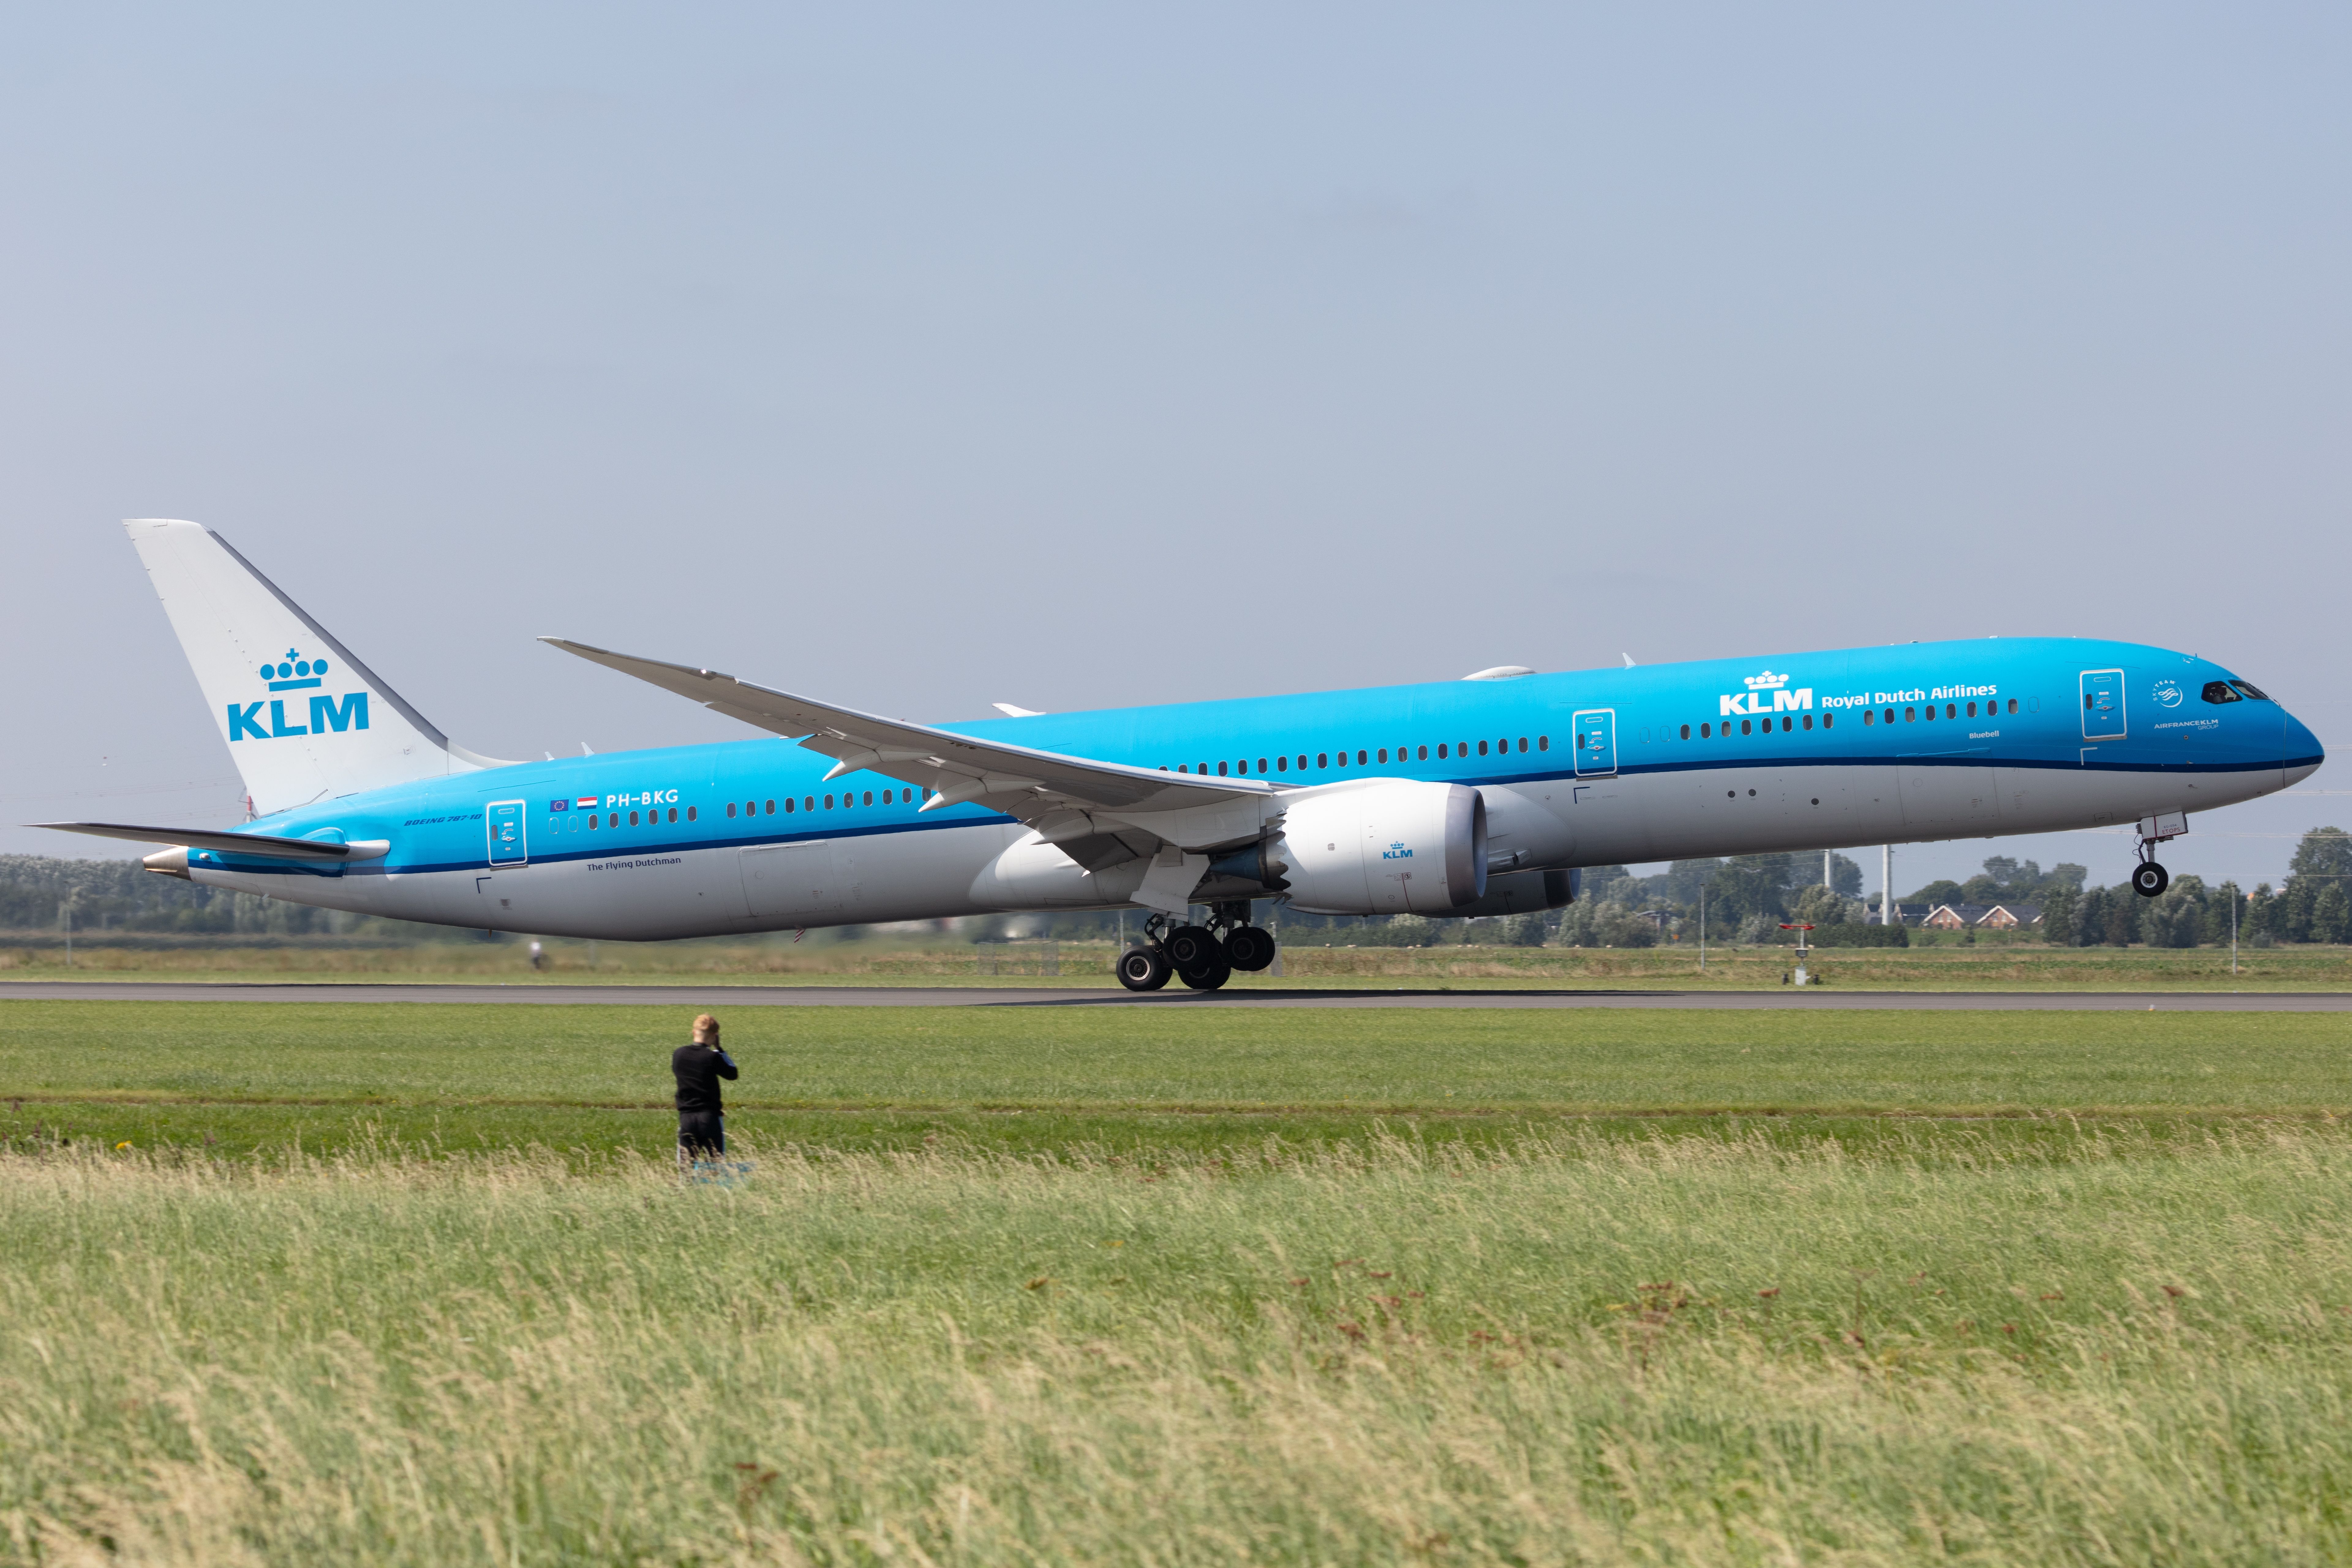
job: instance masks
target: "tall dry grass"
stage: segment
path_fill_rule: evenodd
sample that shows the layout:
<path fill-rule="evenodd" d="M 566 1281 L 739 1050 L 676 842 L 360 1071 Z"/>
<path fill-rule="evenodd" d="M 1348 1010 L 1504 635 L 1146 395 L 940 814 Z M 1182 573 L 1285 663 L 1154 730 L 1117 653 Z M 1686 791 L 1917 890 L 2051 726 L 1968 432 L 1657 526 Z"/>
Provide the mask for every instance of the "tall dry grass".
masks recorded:
<path fill-rule="evenodd" d="M 619 1158 L 583 1175 L 550 1154 L 425 1161 L 391 1147 L 255 1165 L 86 1152 L 0 1159 L 0 1555 L 41 1563 L 2317 1563 L 2351 1555 L 2352 1360 L 2351 1140 L 2325 1127 L 2219 1134 L 2201 1147 L 2088 1135 L 2060 1160 L 1947 1133 L 1879 1160 L 1691 1139 L 1623 1144 L 1566 1134 L 1497 1152 L 1407 1144 L 1155 1163 L 762 1151 L 740 1186 L 683 1186 L 665 1166 Z"/>

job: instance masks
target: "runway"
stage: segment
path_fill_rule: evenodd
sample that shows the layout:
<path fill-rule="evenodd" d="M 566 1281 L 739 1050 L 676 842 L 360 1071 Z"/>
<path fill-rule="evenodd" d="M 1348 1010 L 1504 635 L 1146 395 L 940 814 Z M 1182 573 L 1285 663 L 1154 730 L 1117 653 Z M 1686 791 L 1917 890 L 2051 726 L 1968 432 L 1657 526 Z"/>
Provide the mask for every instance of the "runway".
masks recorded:
<path fill-rule="evenodd" d="M 499 984 L 384 983 L 302 984 L 0 981 L 0 1000 L 33 1000 L 341 1004 L 442 1004 L 651 1005 L 685 1008 L 939 1006 L 1027 1007 L 1385 1008 L 2027 1011 L 2352 1012 L 2352 992 L 2063 993 L 2059 992 L 1857 992 L 1799 989 L 1767 992 L 1629 990 L 1248 989 L 1202 994 L 1176 989 L 1139 994 L 1114 989 L 768 985 Z"/>

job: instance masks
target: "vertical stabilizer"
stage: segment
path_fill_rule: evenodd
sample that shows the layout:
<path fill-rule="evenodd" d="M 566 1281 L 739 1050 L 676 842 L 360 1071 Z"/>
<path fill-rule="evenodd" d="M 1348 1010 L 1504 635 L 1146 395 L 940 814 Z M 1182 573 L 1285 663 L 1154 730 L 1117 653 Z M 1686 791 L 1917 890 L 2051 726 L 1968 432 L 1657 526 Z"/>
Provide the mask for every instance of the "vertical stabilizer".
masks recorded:
<path fill-rule="evenodd" d="M 124 523 L 159 595 L 259 816 L 318 801 L 434 776 L 507 764 L 457 746 L 217 535 L 192 521 L 142 519 Z"/>

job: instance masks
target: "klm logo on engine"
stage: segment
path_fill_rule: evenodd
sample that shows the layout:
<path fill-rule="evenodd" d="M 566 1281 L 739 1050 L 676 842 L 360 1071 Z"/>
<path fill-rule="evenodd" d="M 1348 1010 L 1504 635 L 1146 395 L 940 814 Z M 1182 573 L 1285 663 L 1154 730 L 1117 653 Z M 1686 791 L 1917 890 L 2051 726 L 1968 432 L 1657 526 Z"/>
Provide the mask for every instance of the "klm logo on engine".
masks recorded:
<path fill-rule="evenodd" d="M 1766 672 L 1743 679 L 1748 689 L 1742 694 L 1719 694 L 1719 717 L 1748 717 L 1770 713 L 1811 710 L 1813 706 L 1813 689 L 1788 689 L 1789 675 Z M 1769 691 L 1771 700 L 1768 704 L 1764 698 Z"/>
<path fill-rule="evenodd" d="M 369 729 L 368 692 L 362 690 L 333 696 L 320 692 L 308 698 L 307 722 L 289 722 L 288 702 L 301 703 L 300 697 L 270 697 L 246 703 L 231 702 L 226 705 L 230 742 L 276 739 Z M 322 687 L 330 667 L 327 659 L 303 658 L 297 649 L 289 648 L 283 660 L 260 665 L 258 674 L 272 693 L 312 690 Z"/>
<path fill-rule="evenodd" d="M 1403 845 L 1400 840 L 1392 843 L 1390 848 L 1382 852 L 1382 858 L 1385 861 L 1413 858 L 1413 851 Z"/>

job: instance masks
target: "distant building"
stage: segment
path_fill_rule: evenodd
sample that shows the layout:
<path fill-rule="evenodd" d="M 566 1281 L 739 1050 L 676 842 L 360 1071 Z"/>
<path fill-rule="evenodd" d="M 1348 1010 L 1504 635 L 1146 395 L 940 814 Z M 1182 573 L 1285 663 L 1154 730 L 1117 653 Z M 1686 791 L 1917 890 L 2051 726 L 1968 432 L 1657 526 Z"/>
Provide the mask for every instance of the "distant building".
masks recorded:
<path fill-rule="evenodd" d="M 2032 925 L 2041 921 L 2042 912 L 2038 906 L 2017 904 L 1988 906 L 1969 903 L 1940 904 L 1923 914 L 1918 922 L 1923 928 L 1935 930 L 2011 929 Z M 1908 921 L 1909 910 L 1899 903 L 1896 907 Z"/>

